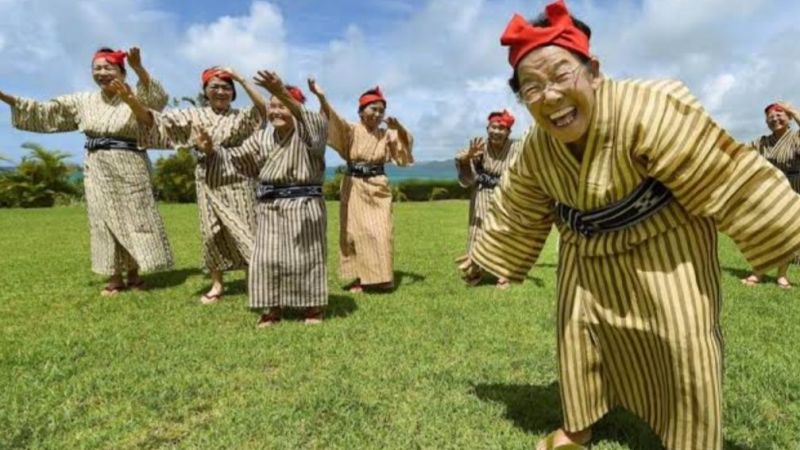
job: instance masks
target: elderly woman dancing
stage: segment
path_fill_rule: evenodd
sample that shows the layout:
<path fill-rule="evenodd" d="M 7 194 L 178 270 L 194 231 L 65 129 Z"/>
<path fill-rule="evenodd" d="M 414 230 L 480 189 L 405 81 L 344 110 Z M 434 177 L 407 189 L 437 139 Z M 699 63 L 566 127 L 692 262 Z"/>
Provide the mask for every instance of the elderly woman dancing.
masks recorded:
<path fill-rule="evenodd" d="M 557 352 L 564 425 L 541 441 L 537 448 L 581 448 L 591 440 L 591 426 L 613 408 L 620 405 L 646 420 L 668 449 L 721 450 L 721 393 L 720 270 L 717 252 L 717 228 L 731 237 L 758 272 L 781 265 L 800 251 L 800 199 L 780 172 L 749 147 L 737 142 L 714 122 L 685 86 L 676 81 L 618 81 L 603 77 L 598 59 L 589 51 L 590 29 L 570 15 L 562 0 L 546 7 L 546 15 L 530 23 L 518 14 L 511 19 L 500 41 L 509 48 L 509 61 L 513 71 L 511 83 L 535 121 L 521 152 L 498 187 L 487 218 L 472 249 L 470 271 L 483 269 L 519 282 L 537 259 L 554 221 L 561 234 L 557 275 Z"/>
<path fill-rule="evenodd" d="M 140 146 L 153 148 L 185 148 L 194 146 L 193 127 L 200 127 L 207 131 L 221 153 L 227 148 L 237 146 L 263 126 L 266 115 L 266 102 L 253 85 L 229 68 L 212 67 L 203 71 L 201 76 L 203 95 L 208 102 L 208 106 L 170 110 L 162 113 L 146 108 L 126 85 L 116 80 L 115 86 L 123 100 L 131 107 L 140 125 Z M 224 287 L 223 272 L 246 269 L 252 252 L 255 233 L 255 181 L 239 173 L 226 158 L 205 158 L 205 154 L 199 153 L 195 176 L 204 262 L 212 280 L 212 287 L 200 298 L 203 304 L 215 303 L 222 297 Z M 240 84 L 253 102 L 253 106 L 243 109 L 232 108 L 231 104 L 236 98 L 235 82 Z"/>
<path fill-rule="evenodd" d="M 151 166 L 146 151 L 137 145 L 137 123 L 128 107 L 123 103 L 114 86 L 114 81 L 124 81 L 126 77 L 125 58 L 139 79 L 134 95 L 143 104 L 156 110 L 163 109 L 169 98 L 158 82 L 152 78 L 141 62 L 140 50 L 135 47 L 126 52 L 102 48 L 93 57 L 91 67 L 92 75 L 100 90 L 66 95 L 44 102 L 13 96 L 0 92 L 0 99 L 11 106 L 13 125 L 18 129 L 36 132 L 49 133 L 79 130 L 87 136 L 84 160 L 84 180 L 90 229 L 92 271 L 110 277 L 101 294 L 105 296 L 112 296 L 127 288 L 141 289 L 145 287 L 139 273 L 163 270 L 172 266 L 173 261 L 162 220 L 156 207 L 150 175 Z M 127 285 L 123 279 L 123 273 L 127 270 Z"/>
<path fill-rule="evenodd" d="M 320 114 L 303 108 L 305 97 L 299 88 L 285 85 L 276 73 L 261 70 L 256 78 L 256 84 L 267 89 L 272 95 L 269 102 L 267 116 L 273 130 L 259 130 L 239 146 L 220 150 L 207 130 L 198 127 L 196 145 L 212 163 L 215 158 L 225 159 L 242 174 L 258 180 L 256 217 L 257 227 L 254 248 L 249 267 L 249 292 L 251 308 L 262 312 L 256 327 L 269 327 L 281 321 L 283 308 L 302 308 L 305 312 L 305 322 L 313 325 L 323 320 L 323 308 L 327 303 L 326 228 L 327 220 L 326 209 L 322 194 L 325 165 L 324 155 L 328 121 Z"/>
<path fill-rule="evenodd" d="M 413 163 L 412 148 L 414 139 L 395 117 L 385 118 L 387 128 L 381 128 L 386 108 L 386 100 L 378 87 L 368 90 L 359 98 L 360 123 L 349 123 L 342 118 L 329 103 L 322 89 L 313 79 L 309 88 L 319 98 L 322 113 L 329 119 L 328 145 L 335 149 L 347 163 L 347 172 L 341 186 L 340 219 L 340 277 L 355 281 L 350 285 L 349 292 L 361 292 L 365 287 L 383 290 L 394 289 L 393 250 L 392 196 L 384 167 L 386 162 L 393 161 L 401 167 Z"/>
<path fill-rule="evenodd" d="M 766 123 L 772 134 L 762 136 L 751 144 L 756 150 L 785 175 L 796 192 L 800 192 L 800 131 L 791 130 L 790 122 L 793 120 L 800 125 L 800 112 L 789 104 L 784 102 L 769 104 L 765 109 Z M 787 275 L 789 262 L 778 267 L 778 274 L 777 283 L 781 288 L 788 289 L 792 287 Z M 754 285 L 759 283 L 763 274 L 755 273 L 741 281 L 748 285 Z M 793 259 L 795 263 L 800 262 L 800 254 Z"/>
<path fill-rule="evenodd" d="M 470 198 L 469 219 L 469 238 L 467 248 L 467 255 L 472 247 L 489 208 L 491 197 L 504 172 L 520 151 L 521 141 L 510 139 L 511 129 L 515 122 L 514 116 L 506 110 L 491 112 L 487 119 L 487 140 L 480 138 L 472 139 L 468 148 L 459 152 L 454 159 L 458 175 L 459 184 L 463 187 L 472 189 Z M 504 290 L 509 286 L 507 278 L 500 277 L 497 281 L 497 287 Z M 481 276 L 468 281 L 475 283 L 480 282 Z M 468 258 L 464 257 L 458 259 L 459 264 Z"/>

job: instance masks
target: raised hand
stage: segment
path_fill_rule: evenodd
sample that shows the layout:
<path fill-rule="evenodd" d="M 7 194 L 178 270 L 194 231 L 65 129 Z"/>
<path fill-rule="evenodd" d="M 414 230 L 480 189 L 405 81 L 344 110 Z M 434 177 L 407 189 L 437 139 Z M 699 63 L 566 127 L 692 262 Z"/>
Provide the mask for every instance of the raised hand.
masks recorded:
<path fill-rule="evenodd" d="M 284 89 L 284 85 L 280 77 L 274 72 L 265 70 L 257 71 L 257 75 L 253 79 L 256 85 L 260 86 L 264 88 L 274 94 L 274 93 L 282 91 Z"/>
<path fill-rule="evenodd" d="M 205 128 L 196 125 L 192 127 L 192 140 L 196 148 L 201 152 L 207 156 L 213 155 L 215 151 L 213 145 L 213 140 L 210 135 Z"/>
<path fill-rule="evenodd" d="M 323 89 L 319 86 L 314 78 L 309 78 L 308 81 L 309 90 L 314 94 L 319 97 L 324 97 L 325 93 Z"/>
<path fill-rule="evenodd" d="M 388 128 L 396 130 L 401 128 L 400 122 L 397 118 L 390 116 L 385 118 L 385 124 L 386 122 Z"/>
<path fill-rule="evenodd" d="M 133 70 L 137 71 L 143 68 L 142 64 L 140 48 L 136 47 L 131 47 L 127 53 L 127 59 L 129 64 Z"/>
<path fill-rule="evenodd" d="M 787 115 L 791 118 L 795 120 L 800 120 L 800 116 L 797 114 L 799 114 L 797 110 L 793 105 L 788 102 L 784 101 L 779 101 L 777 104 L 786 111 Z"/>
<path fill-rule="evenodd" d="M 237 72 L 232 68 L 228 66 L 224 66 L 219 69 L 229 74 L 232 78 L 234 80 L 240 83 L 241 83 L 243 79 L 242 78 L 238 72 Z"/>
<path fill-rule="evenodd" d="M 0 101 L 1 101 L 13 107 L 16 103 L 16 98 L 13 96 L 2 91 L 0 91 Z"/>
<path fill-rule="evenodd" d="M 486 145 L 485 140 L 481 137 L 473 138 L 470 143 L 468 151 L 468 157 L 473 158 L 481 155 L 484 153 Z"/>
<path fill-rule="evenodd" d="M 135 99 L 135 95 L 131 87 L 126 83 L 118 79 L 114 79 L 110 84 L 111 89 L 118 95 L 123 102 L 128 103 Z"/>

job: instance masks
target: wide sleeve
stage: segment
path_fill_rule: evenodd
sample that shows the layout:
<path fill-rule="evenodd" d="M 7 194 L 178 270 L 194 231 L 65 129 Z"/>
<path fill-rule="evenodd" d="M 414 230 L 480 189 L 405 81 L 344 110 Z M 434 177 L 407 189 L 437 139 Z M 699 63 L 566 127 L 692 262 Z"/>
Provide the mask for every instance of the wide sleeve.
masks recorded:
<path fill-rule="evenodd" d="M 77 130 L 79 126 L 78 109 L 80 102 L 81 94 L 72 94 L 58 97 L 46 102 L 41 102 L 25 98 L 17 98 L 15 105 L 11 108 L 12 114 L 12 124 L 15 128 L 26 131 L 45 133 L 51 133 L 71 131 Z"/>
<path fill-rule="evenodd" d="M 387 143 L 389 151 L 389 158 L 399 166 L 406 166 L 411 165 L 414 161 L 412 153 L 413 145 L 413 136 L 406 131 L 408 142 L 404 141 L 396 130 L 391 129 L 387 131 Z"/>
<path fill-rule="evenodd" d="M 345 161 L 349 160 L 350 149 L 352 145 L 354 131 L 353 126 L 336 113 L 332 108 L 327 111 L 326 115 L 328 119 L 327 145 L 334 149 Z"/>
<path fill-rule="evenodd" d="M 494 192 L 488 213 L 478 234 L 470 254 L 471 259 L 482 268 L 499 277 L 505 277 L 513 281 L 522 281 L 538 258 L 552 227 L 554 220 L 554 200 L 543 191 L 538 180 L 534 159 L 533 139 L 528 139 L 525 153 L 513 163 L 508 172 Z"/>
<path fill-rule="evenodd" d="M 472 186 L 476 180 L 476 173 L 474 165 L 474 159 L 461 160 L 458 158 L 454 158 L 455 166 L 457 171 L 459 186 L 466 188 Z"/>
<path fill-rule="evenodd" d="M 214 154 L 208 157 L 210 162 L 217 158 L 221 158 L 231 163 L 235 170 L 244 176 L 251 178 L 257 178 L 266 160 L 266 155 L 264 145 L 265 136 L 263 130 L 260 130 L 244 141 L 241 146 L 229 147 L 224 147 L 216 146 Z"/>
<path fill-rule="evenodd" d="M 328 118 L 322 114 L 302 108 L 301 117 L 297 122 L 297 131 L 301 140 L 309 147 L 309 151 L 313 153 L 319 153 L 324 154 L 326 146 L 328 129 Z"/>
<path fill-rule="evenodd" d="M 785 176 L 750 147 L 736 141 L 711 119 L 686 88 L 681 85 L 671 91 L 657 93 L 651 105 L 640 116 L 639 128 L 640 142 L 633 155 L 643 160 L 648 174 L 667 186 L 681 205 L 691 214 L 714 219 L 719 229 L 733 239 L 756 272 L 762 272 L 790 260 L 800 249 L 800 195 L 794 192 Z"/>
<path fill-rule="evenodd" d="M 168 95 L 160 83 L 150 76 L 148 83 L 141 80 L 137 83 L 136 94 L 137 99 L 145 106 L 158 111 L 162 111 L 168 103 L 169 97 Z"/>
<path fill-rule="evenodd" d="M 262 129 L 264 125 L 264 120 L 258 108 L 254 106 L 251 106 L 244 109 L 240 110 L 226 140 L 230 142 L 241 142 L 258 130 Z"/>
<path fill-rule="evenodd" d="M 187 110 L 181 110 L 173 109 L 168 111 L 160 112 L 151 109 L 150 113 L 154 123 L 150 127 L 139 124 L 138 142 L 140 147 L 154 149 L 169 149 L 186 148 L 191 147 L 192 127 L 193 122 L 191 112 Z"/>

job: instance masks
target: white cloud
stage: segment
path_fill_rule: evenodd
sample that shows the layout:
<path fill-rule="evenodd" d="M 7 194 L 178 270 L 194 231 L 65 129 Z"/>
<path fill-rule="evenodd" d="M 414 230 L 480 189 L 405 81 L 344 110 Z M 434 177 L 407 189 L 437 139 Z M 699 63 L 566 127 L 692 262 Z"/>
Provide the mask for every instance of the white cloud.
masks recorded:
<path fill-rule="evenodd" d="M 287 53 L 283 17 L 277 7 L 267 2 L 257 1 L 252 3 L 248 16 L 237 17 L 224 16 L 209 24 L 194 24 L 187 30 L 185 40 L 178 50 L 190 61 L 204 66 L 217 65 L 230 65 L 244 73 L 254 73 L 257 69 L 268 68 L 280 71 L 285 68 L 285 61 Z"/>
<path fill-rule="evenodd" d="M 278 69 L 286 80 L 301 85 L 307 75 L 316 75 L 341 113 L 355 121 L 357 95 L 366 89 L 380 83 L 389 98 L 389 114 L 399 117 L 415 133 L 418 160 L 448 158 L 472 136 L 483 134 L 488 111 L 508 107 L 517 115 L 516 136 L 531 122 L 528 114 L 505 86 L 510 70 L 498 38 L 513 11 L 531 18 L 541 10 L 545 0 L 427 0 L 423 3 L 409 0 L 379 0 L 373 7 L 397 18 L 380 33 L 358 23 L 343 23 L 343 31 L 333 39 L 314 40 L 315 31 L 300 21 L 287 25 L 288 18 L 272 1 L 253 1 L 246 12 L 188 25 L 158 9 L 155 0 L 83 0 L 79 2 L 0 0 L 0 89 L 41 98 L 92 86 L 87 64 L 92 52 L 101 45 L 123 48 L 136 44 L 141 45 L 146 66 L 176 96 L 191 95 L 198 90 L 200 70 L 213 64 L 230 64 L 247 76 L 262 68 Z M 592 50 L 600 57 L 605 72 L 613 77 L 680 78 L 698 95 L 715 118 L 743 141 L 764 133 L 762 106 L 779 98 L 800 103 L 794 74 L 800 73 L 800 48 L 793 37 L 800 34 L 795 18 L 800 17 L 800 3 L 792 0 L 620 0 L 616 2 L 569 0 L 570 8 L 593 27 Z M 12 152 L 23 141 L 32 139 L 63 148 L 79 147 L 80 137 L 44 137 L 10 130 L 7 111 L 0 111 L 0 147 Z M 30 21 L 36 17 L 37 33 L 31 33 Z"/>

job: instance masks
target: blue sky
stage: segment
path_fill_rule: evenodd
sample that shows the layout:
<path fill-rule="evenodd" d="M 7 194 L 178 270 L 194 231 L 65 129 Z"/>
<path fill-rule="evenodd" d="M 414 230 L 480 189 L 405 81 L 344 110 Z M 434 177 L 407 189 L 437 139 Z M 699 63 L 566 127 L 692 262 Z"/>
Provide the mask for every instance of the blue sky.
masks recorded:
<path fill-rule="evenodd" d="M 92 52 L 102 44 L 122 48 L 140 45 L 146 67 L 176 98 L 198 92 L 200 71 L 211 64 L 228 64 L 249 75 L 261 68 L 276 68 L 286 80 L 303 85 L 306 76 L 315 75 L 342 114 L 356 120 L 355 102 L 360 91 L 380 83 L 389 98 L 389 114 L 399 117 L 415 135 L 417 160 L 449 159 L 470 137 L 483 134 L 487 112 L 507 106 L 519 117 L 513 134 L 520 135 L 531 120 L 504 85 L 509 73 L 505 51 L 498 43 L 499 35 L 514 11 L 530 17 L 543 9 L 543 0 L 278 0 L 178 1 L 156 0 L 0 0 L 0 91 L 43 100 L 61 94 L 94 88 L 88 67 Z M 765 132 L 762 107 L 778 98 L 800 104 L 795 74 L 800 73 L 799 25 L 800 2 L 787 0 L 633 0 L 608 1 L 567 0 L 571 10 L 594 28 L 592 47 L 608 77 L 677 78 L 685 82 L 718 121 L 740 139 L 749 140 Z M 13 130 L 8 108 L 0 104 L 0 153 L 17 160 L 24 154 L 19 145 L 29 140 L 73 153 L 75 162 L 82 159 L 82 137 L 77 133 L 42 135 Z M 41 29 L 31 34 L 31 22 Z M 331 155 L 329 164 L 340 162 Z M 237 103 L 246 104 L 245 95 Z"/>

